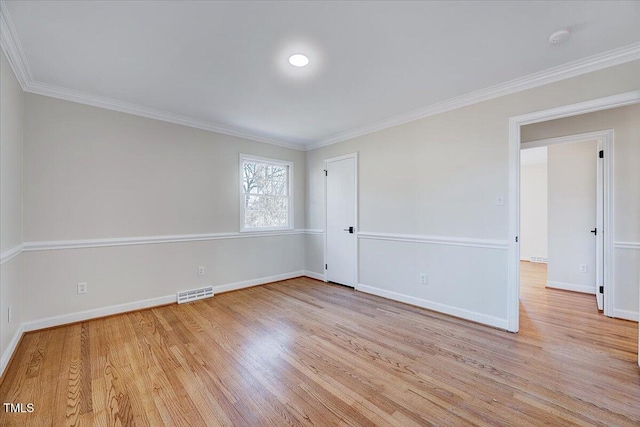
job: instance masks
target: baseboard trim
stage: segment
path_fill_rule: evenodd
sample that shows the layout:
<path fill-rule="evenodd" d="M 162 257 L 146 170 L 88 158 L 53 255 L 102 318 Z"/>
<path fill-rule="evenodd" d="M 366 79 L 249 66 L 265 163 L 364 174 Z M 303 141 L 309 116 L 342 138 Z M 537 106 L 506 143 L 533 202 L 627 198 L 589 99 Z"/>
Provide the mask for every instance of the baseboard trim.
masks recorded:
<path fill-rule="evenodd" d="M 149 308 L 174 303 L 176 303 L 176 294 L 159 297 L 92 309 L 66 314 L 39 319 L 23 323 L 22 326 L 25 332 L 33 331 L 87 320 Z M 294 272 L 270 276 L 244 281 L 221 285 L 213 286 L 214 294 L 226 292 L 288 279 L 304 276 L 305 271 Z"/>
<path fill-rule="evenodd" d="M 176 294 L 136 301 L 92 309 L 66 314 L 48 317 L 34 320 L 22 323 L 25 332 L 33 331 L 84 321 L 90 320 L 102 317 L 118 314 L 174 303 L 176 302 Z"/>
<path fill-rule="evenodd" d="M 314 272 L 313 271 L 305 270 L 304 272 L 303 270 L 303 275 L 317 280 L 324 281 L 325 281 L 325 278 L 323 274 Z"/>
<path fill-rule="evenodd" d="M 0 385 L 4 377 L 5 371 L 9 364 L 22 338 L 24 332 L 23 325 L 20 325 L 17 329 L 9 344 L 7 348 L 0 359 Z"/>
<path fill-rule="evenodd" d="M 24 333 L 49 328 L 80 322 L 123 313 L 176 303 L 176 293 L 165 296 L 92 309 L 23 322 L 17 330 L 7 348 L 0 359 L 0 378 L 1 378 L 13 355 Z M 299 271 L 222 285 L 214 286 L 214 294 L 226 292 L 303 276 L 314 277 L 315 273 L 303 270 Z"/>
<path fill-rule="evenodd" d="M 386 290 L 362 284 L 358 284 L 355 290 L 378 296 L 424 308 L 456 317 L 494 327 L 501 329 L 507 330 L 508 326 L 508 319 L 503 319 L 464 309 L 415 297 Z"/>
<path fill-rule="evenodd" d="M 246 288 L 270 283 L 294 278 L 298 277 L 305 276 L 305 271 L 301 270 L 299 271 L 270 276 L 222 285 L 213 286 L 214 294 L 238 290 Z"/>
<path fill-rule="evenodd" d="M 585 285 L 581 285 L 559 282 L 551 281 L 547 281 L 546 286 L 548 288 L 563 290 L 576 292 L 590 294 L 595 295 L 595 287 Z"/>
<path fill-rule="evenodd" d="M 615 309 L 613 311 L 613 317 L 632 321 L 637 322 L 639 321 L 639 314 L 640 313 L 629 310 Z"/>

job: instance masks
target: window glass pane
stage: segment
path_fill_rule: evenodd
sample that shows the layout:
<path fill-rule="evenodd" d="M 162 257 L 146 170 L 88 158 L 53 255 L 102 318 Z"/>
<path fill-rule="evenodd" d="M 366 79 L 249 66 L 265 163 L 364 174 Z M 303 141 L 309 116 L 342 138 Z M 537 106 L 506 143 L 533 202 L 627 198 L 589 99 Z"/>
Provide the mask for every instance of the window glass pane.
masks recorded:
<path fill-rule="evenodd" d="M 265 194 L 265 182 L 262 178 L 257 180 L 245 180 L 244 186 L 244 190 L 245 194 Z"/>
<path fill-rule="evenodd" d="M 286 211 L 275 211 L 271 212 L 271 222 L 274 226 L 279 227 L 283 227 L 287 225 L 287 218 L 288 212 Z"/>
<path fill-rule="evenodd" d="M 246 193 L 253 192 L 257 178 L 256 173 L 256 163 L 244 162 L 243 165 L 243 192 Z"/>
<path fill-rule="evenodd" d="M 285 197 L 272 196 L 254 195 L 245 195 L 245 210 L 254 210 L 267 211 L 276 210 L 280 211 L 283 210 L 287 210 L 288 204 L 288 199 Z"/>
<path fill-rule="evenodd" d="M 262 194 L 268 194 L 276 196 L 287 196 L 287 183 L 284 181 L 267 181 L 264 185 L 265 192 Z"/>
<path fill-rule="evenodd" d="M 287 226 L 287 219 L 288 211 L 245 211 L 245 227 L 248 228 L 273 227 L 282 227 Z"/>
<path fill-rule="evenodd" d="M 245 211 L 245 220 L 244 218 L 246 228 L 257 228 L 263 226 L 260 222 L 261 220 L 261 216 L 259 212 L 257 211 Z"/>
<path fill-rule="evenodd" d="M 246 160 L 242 162 L 243 172 L 242 188 L 245 214 L 243 219 L 245 228 L 285 227 L 289 225 L 289 175 L 289 167 L 272 163 Z"/>
<path fill-rule="evenodd" d="M 261 178 L 265 178 L 265 173 L 266 165 L 261 163 L 252 162 L 250 164 L 253 172 L 252 173 L 254 177 L 259 179 Z"/>
<path fill-rule="evenodd" d="M 286 179 L 286 168 L 282 166 L 272 165 L 267 165 L 265 169 L 265 178 L 273 180 L 282 180 Z"/>
<path fill-rule="evenodd" d="M 243 192 L 246 194 L 262 194 L 266 195 L 287 196 L 288 189 L 288 185 L 286 181 L 257 180 L 253 181 L 247 181 L 243 185 Z"/>

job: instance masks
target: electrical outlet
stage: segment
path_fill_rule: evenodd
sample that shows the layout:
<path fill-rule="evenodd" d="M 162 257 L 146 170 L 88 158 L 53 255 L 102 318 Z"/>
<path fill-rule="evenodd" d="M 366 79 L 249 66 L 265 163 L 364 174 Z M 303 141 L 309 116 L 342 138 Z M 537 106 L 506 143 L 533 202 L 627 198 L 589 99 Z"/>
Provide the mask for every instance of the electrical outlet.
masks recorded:
<path fill-rule="evenodd" d="M 13 312 L 12 305 L 9 305 L 8 308 L 8 323 L 12 323 L 13 319 Z"/>
<path fill-rule="evenodd" d="M 203 276 L 205 274 L 205 270 L 204 266 L 199 266 L 198 269 L 198 276 Z"/>
<path fill-rule="evenodd" d="M 585 264 L 581 264 L 580 267 L 580 272 L 585 273 L 587 273 L 588 269 L 587 270 L 587 265 Z"/>
<path fill-rule="evenodd" d="M 80 294 L 85 294 L 87 291 L 87 282 L 77 283 L 77 293 Z"/>
<path fill-rule="evenodd" d="M 421 273 L 420 276 L 420 284 L 426 285 L 427 283 L 427 274 L 423 273 Z"/>

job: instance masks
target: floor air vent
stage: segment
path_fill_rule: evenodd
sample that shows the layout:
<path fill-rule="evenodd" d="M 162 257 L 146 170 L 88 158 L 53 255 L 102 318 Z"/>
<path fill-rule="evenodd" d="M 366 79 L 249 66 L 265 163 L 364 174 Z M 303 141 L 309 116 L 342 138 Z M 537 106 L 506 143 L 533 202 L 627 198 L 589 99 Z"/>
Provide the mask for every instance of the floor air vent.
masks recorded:
<path fill-rule="evenodd" d="M 179 304 L 197 300 L 208 298 L 214 296 L 213 289 L 212 285 L 207 287 L 193 290 L 178 292 L 177 295 L 177 303 Z"/>

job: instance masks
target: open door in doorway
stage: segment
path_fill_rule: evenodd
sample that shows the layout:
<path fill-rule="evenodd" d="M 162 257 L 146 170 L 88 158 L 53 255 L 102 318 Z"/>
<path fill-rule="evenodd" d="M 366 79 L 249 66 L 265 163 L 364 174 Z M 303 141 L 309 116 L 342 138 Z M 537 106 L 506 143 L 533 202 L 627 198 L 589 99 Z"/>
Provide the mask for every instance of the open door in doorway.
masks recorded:
<path fill-rule="evenodd" d="M 611 129 L 583 134 L 579 134 L 521 143 L 521 149 L 547 147 L 550 153 L 553 148 L 553 161 L 549 158 L 549 248 L 549 267 L 546 287 L 594 294 L 597 309 L 607 315 L 612 316 L 612 289 L 609 285 L 611 272 L 607 268 L 611 265 L 612 229 L 610 216 L 611 194 L 611 143 L 613 136 Z M 528 234 L 522 229 L 523 238 Z M 593 169 L 594 156 L 596 163 Z"/>
<path fill-rule="evenodd" d="M 596 242 L 596 299 L 598 310 L 603 312 L 604 308 L 604 232 L 610 232 L 610 230 L 604 230 L 604 191 L 605 187 L 604 178 L 604 153 L 603 140 L 599 138 L 597 147 L 596 160 L 597 180 L 596 197 L 597 201 L 596 208 L 596 223 L 595 228 L 591 231 L 595 234 Z"/>

